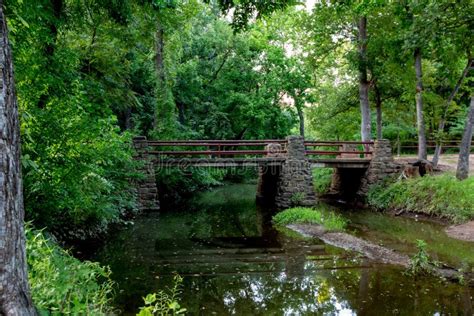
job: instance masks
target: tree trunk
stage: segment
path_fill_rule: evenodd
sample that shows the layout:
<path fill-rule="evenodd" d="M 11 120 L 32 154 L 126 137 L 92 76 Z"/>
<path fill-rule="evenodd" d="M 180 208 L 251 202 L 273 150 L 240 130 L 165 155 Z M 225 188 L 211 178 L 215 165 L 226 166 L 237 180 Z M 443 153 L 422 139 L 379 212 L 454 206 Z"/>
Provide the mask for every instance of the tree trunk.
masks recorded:
<path fill-rule="evenodd" d="M 155 61 L 159 84 L 163 84 L 165 82 L 164 51 L 164 31 L 161 25 L 161 23 L 158 23 L 156 34 L 156 52 Z"/>
<path fill-rule="evenodd" d="M 367 141 L 371 140 L 371 124 L 370 109 L 368 93 L 369 93 L 369 84 L 367 74 L 367 19 L 365 16 L 360 18 L 358 23 L 359 59 L 359 93 L 361 116 L 361 135 L 362 141 Z"/>
<path fill-rule="evenodd" d="M 176 105 L 178 109 L 178 115 L 179 123 L 183 126 L 184 126 L 186 122 L 185 113 L 185 104 L 181 102 L 176 102 Z"/>
<path fill-rule="evenodd" d="M 1 47 L 0 58 L 1 75 L 0 80 L 1 93 L 0 98 L 0 208 L 0 243 L 1 247 L 0 260 L 0 315 L 17 315 L 22 316 L 37 315 L 32 302 L 28 282 L 24 229 L 23 225 L 24 215 L 22 185 L 20 169 L 20 141 L 18 108 L 14 84 L 12 58 L 8 40 L 7 27 L 3 10 L 3 0 L 0 0 L 0 43 Z"/>
<path fill-rule="evenodd" d="M 304 137 L 305 135 L 304 117 L 303 106 L 300 102 L 295 99 L 295 104 L 297 111 L 297 112 L 299 119 L 299 125 L 300 135 Z"/>
<path fill-rule="evenodd" d="M 398 130 L 397 135 L 397 156 L 400 157 L 401 155 L 401 146 L 400 133 Z"/>
<path fill-rule="evenodd" d="M 380 92 L 376 84 L 374 84 L 374 88 L 376 99 L 376 123 L 377 135 L 377 139 L 380 140 L 383 138 L 382 125 L 382 101 L 381 97 Z"/>
<path fill-rule="evenodd" d="M 438 129 L 438 133 L 442 133 L 444 130 L 447 118 L 447 115 L 450 105 L 458 91 L 463 81 L 464 80 L 473 64 L 473 58 L 470 57 L 465 68 L 464 69 L 453 90 L 449 96 L 445 105 L 442 117 L 439 124 Z M 439 158 L 441 153 L 442 147 L 440 140 L 437 140 L 435 150 L 432 162 L 434 167 L 438 166 Z"/>
<path fill-rule="evenodd" d="M 47 59 L 46 67 L 46 71 L 50 70 L 55 64 L 53 57 L 55 53 L 58 33 L 58 29 L 64 8 L 63 0 L 51 0 L 49 4 L 50 4 L 51 15 L 49 19 L 46 24 L 47 28 L 49 28 L 51 39 L 45 43 L 44 51 L 44 55 Z M 37 107 L 41 109 L 45 107 L 48 102 L 49 98 L 49 92 L 50 88 L 48 85 L 45 90 L 38 99 Z"/>
<path fill-rule="evenodd" d="M 423 104 L 422 93 L 423 89 L 422 78 L 422 67 L 421 48 L 415 48 L 414 55 L 415 62 L 416 82 L 416 108 L 417 118 L 418 140 L 418 158 L 427 160 L 427 156 L 426 135 L 425 126 L 423 114 Z"/>
<path fill-rule="evenodd" d="M 155 60 L 155 64 L 157 75 L 157 95 L 159 102 L 163 102 L 166 97 L 166 93 L 165 86 L 166 82 L 164 60 L 164 30 L 160 22 L 158 22 L 156 33 L 156 38 L 155 47 L 156 51 Z M 163 114 L 158 113 L 159 104 L 157 104 L 154 115 L 153 124 L 154 129 L 157 127 L 158 117 Z"/>
<path fill-rule="evenodd" d="M 467 178 L 469 174 L 469 162 L 471 145 L 472 139 L 474 120 L 474 95 L 472 95 L 469 108 L 464 130 L 463 136 L 461 144 L 457 168 L 456 176 L 459 180 L 463 180 Z"/>

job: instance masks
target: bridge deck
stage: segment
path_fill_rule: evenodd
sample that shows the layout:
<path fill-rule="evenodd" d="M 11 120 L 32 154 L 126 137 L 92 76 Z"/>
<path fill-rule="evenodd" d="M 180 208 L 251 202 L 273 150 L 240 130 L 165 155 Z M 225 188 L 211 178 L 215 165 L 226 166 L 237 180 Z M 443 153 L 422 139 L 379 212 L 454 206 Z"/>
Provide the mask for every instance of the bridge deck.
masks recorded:
<path fill-rule="evenodd" d="M 286 158 L 266 158 L 211 158 L 213 159 L 205 158 L 174 158 L 156 159 L 154 162 L 157 167 L 177 167 L 181 168 L 194 167 L 211 167 L 218 168 L 241 167 L 252 167 L 265 166 L 269 167 L 280 166 L 285 162 Z M 368 168 L 371 159 L 356 158 L 346 159 L 321 159 L 309 158 L 308 160 L 313 168 Z"/>

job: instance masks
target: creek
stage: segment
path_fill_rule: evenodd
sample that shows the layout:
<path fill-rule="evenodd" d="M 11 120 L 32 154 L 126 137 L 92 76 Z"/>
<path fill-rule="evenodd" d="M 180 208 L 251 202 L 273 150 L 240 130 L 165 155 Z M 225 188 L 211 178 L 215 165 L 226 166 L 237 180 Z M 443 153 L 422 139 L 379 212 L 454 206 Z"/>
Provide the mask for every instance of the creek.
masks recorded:
<path fill-rule="evenodd" d="M 431 276 L 416 277 L 406 274 L 402 268 L 373 262 L 356 253 L 345 251 L 325 244 L 319 240 L 304 238 L 290 231 L 277 231 L 270 223 L 274 211 L 258 207 L 255 202 L 255 185 L 243 184 L 230 184 L 199 194 L 180 207 L 142 215 L 131 224 L 113 235 L 87 258 L 111 267 L 113 280 L 118 284 L 114 304 L 126 315 L 134 315 L 143 302 L 142 298 L 147 294 L 171 287 L 175 272 L 183 277 L 180 304 L 187 309 L 189 315 L 473 315 L 474 289 L 467 286 L 447 282 Z M 474 244 L 451 239 L 444 233 L 442 225 L 359 210 L 335 208 L 350 220 L 349 233 L 410 255 L 414 253 L 416 240 L 423 239 L 428 243 L 428 250 L 435 258 L 456 267 L 471 269 L 474 265 Z"/>

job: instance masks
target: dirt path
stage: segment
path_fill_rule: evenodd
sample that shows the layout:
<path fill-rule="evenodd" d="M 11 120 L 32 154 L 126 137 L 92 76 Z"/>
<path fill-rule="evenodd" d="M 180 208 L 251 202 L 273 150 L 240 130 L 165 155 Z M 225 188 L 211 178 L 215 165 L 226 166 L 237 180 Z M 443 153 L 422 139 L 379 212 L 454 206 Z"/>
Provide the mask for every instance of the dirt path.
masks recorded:
<path fill-rule="evenodd" d="M 458 158 L 458 154 L 444 154 L 440 156 L 440 158 L 438 166 L 441 171 L 456 171 Z M 408 155 L 406 156 L 404 155 L 399 157 L 395 157 L 396 162 L 405 162 L 403 163 L 409 162 L 413 162 L 417 160 L 417 159 L 416 155 Z M 474 155 L 470 155 L 470 170 L 474 170 Z M 431 161 L 433 157 L 431 155 L 427 157 L 429 158 L 427 159 Z"/>
<path fill-rule="evenodd" d="M 447 235 L 453 238 L 454 238 L 466 241 L 474 242 L 474 221 L 473 221 L 460 225 L 456 225 L 448 227 L 445 231 L 446 231 Z"/>

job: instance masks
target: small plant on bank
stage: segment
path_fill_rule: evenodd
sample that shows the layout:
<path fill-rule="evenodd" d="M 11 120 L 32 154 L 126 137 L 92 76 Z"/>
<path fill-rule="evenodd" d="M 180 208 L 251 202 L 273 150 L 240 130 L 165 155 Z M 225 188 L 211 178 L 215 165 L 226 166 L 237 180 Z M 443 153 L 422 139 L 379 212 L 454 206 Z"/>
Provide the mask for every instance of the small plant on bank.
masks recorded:
<path fill-rule="evenodd" d="M 315 224 L 323 226 L 326 229 L 332 231 L 341 231 L 345 229 L 347 222 L 345 219 L 331 211 L 324 211 L 311 208 L 301 207 L 294 207 L 280 212 L 273 217 L 273 223 L 282 226 L 290 224 Z"/>
<path fill-rule="evenodd" d="M 160 291 L 156 293 L 150 294 L 143 298 L 145 306 L 141 307 L 139 312 L 136 316 L 157 316 L 180 315 L 185 313 L 186 309 L 181 307 L 178 301 L 180 296 L 182 292 L 182 283 L 183 279 L 180 275 L 176 274 L 173 279 L 174 284 L 168 293 L 164 291 Z"/>
<path fill-rule="evenodd" d="M 302 192 L 297 192 L 291 195 L 293 196 L 290 197 L 290 201 L 292 204 L 293 205 L 297 205 L 301 204 L 301 203 L 304 199 L 305 198 L 305 194 Z"/>
<path fill-rule="evenodd" d="M 413 255 L 410 259 L 410 264 L 408 269 L 409 273 L 413 275 L 432 274 L 435 272 L 434 269 L 438 264 L 438 263 L 431 259 L 426 249 L 428 244 L 423 240 L 417 240 L 417 253 Z"/>

